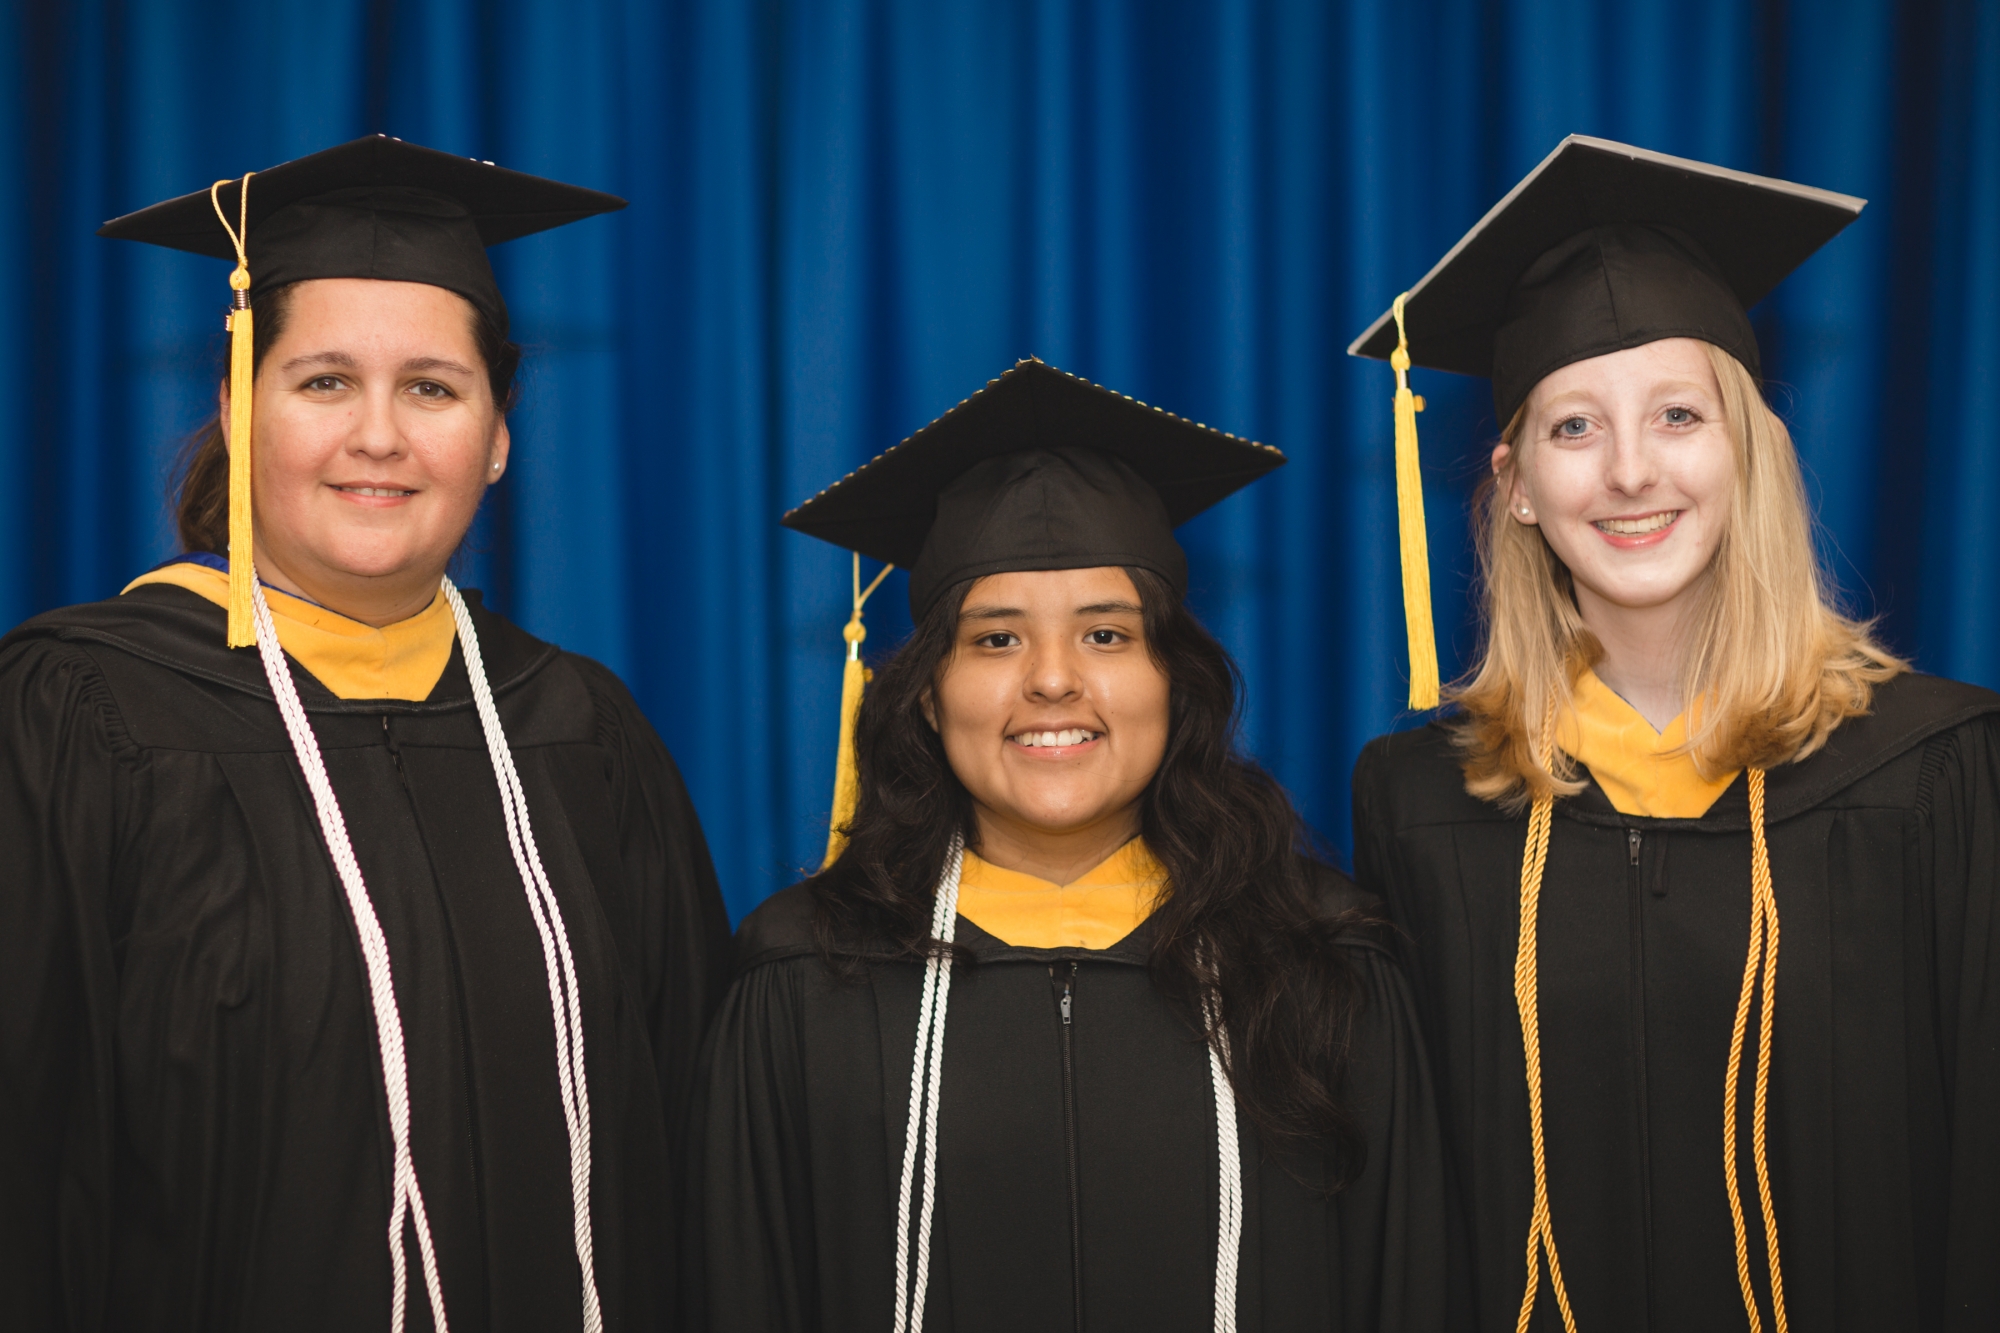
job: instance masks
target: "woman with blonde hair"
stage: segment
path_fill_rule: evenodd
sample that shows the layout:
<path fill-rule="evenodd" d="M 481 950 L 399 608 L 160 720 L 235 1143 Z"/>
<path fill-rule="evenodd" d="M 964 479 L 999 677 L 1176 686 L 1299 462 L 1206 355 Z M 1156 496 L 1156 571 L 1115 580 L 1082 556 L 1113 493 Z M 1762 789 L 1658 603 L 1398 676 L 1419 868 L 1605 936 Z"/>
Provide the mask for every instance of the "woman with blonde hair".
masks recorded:
<path fill-rule="evenodd" d="M 1471 1282 L 1452 1296 L 1462 1324 L 1488 1329 L 1992 1328 L 2000 1317 L 2000 1155 L 1987 1131 L 2000 1112 L 2000 695 L 1915 673 L 1840 608 L 1817 561 L 1797 453 L 1759 388 L 1757 342 L 1744 311 L 1857 214 L 1862 201 L 1599 141 L 1568 139 L 1354 346 L 1359 354 L 1492 377 L 1502 433 L 1478 510 L 1485 621 L 1483 653 L 1435 723 L 1371 743 L 1354 774 L 1357 878 L 1401 923 L 1438 1073 Z M 1413 678 L 1421 678 L 1428 603 L 1413 577 Z M 1400 444 L 1413 446 L 1413 406 L 1402 385 Z"/>

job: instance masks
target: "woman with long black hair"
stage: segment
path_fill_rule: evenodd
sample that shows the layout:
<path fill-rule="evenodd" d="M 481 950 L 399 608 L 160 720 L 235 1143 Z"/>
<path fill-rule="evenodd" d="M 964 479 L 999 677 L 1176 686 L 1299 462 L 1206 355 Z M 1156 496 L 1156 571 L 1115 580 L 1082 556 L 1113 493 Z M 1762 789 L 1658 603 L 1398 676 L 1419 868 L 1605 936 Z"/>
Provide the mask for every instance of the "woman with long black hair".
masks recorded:
<path fill-rule="evenodd" d="M 1445 1242 L 1437 1129 L 1406 990 L 1368 906 L 1342 875 L 1303 854 L 1300 823 L 1278 784 L 1236 750 L 1237 677 L 1229 657 L 1183 605 L 1187 568 L 1171 527 L 1283 461 L 1276 451 L 1199 427 L 1029 361 L 789 516 L 790 526 L 912 567 L 913 635 L 869 689 L 857 726 L 858 800 L 830 866 L 761 906 L 739 932 L 739 974 L 709 1042 L 694 1145 L 702 1320 L 711 1329 L 1440 1328 Z"/>

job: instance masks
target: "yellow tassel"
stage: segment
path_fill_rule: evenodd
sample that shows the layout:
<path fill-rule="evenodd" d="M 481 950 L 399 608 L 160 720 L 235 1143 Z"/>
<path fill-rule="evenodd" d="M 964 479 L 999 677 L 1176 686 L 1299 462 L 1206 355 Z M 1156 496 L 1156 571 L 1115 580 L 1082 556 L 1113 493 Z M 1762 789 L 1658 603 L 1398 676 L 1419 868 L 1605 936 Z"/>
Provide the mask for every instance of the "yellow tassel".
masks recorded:
<path fill-rule="evenodd" d="M 847 841 L 845 830 L 851 822 L 858 798 L 858 771 L 854 748 L 854 734 L 865 685 L 871 674 L 856 653 L 846 660 L 843 672 L 840 723 L 832 817 L 822 870 L 834 863 L 844 849 Z M 856 621 L 850 621 L 843 631 L 857 650 L 866 629 Z"/>
<path fill-rule="evenodd" d="M 253 549 L 251 494 L 252 389 L 254 332 L 252 311 L 247 307 L 231 312 L 229 327 L 231 334 L 229 508 L 229 588 L 227 645 L 232 648 L 255 644 L 252 592 L 253 564 L 250 555 Z"/>
<path fill-rule="evenodd" d="M 1429 710 L 1439 706 L 1439 677 L 1431 609 L 1426 530 L 1419 461 L 1416 414 L 1424 409 L 1424 400 L 1411 392 L 1406 377 L 1411 365 L 1404 322 L 1405 293 L 1394 300 L 1393 311 L 1398 331 L 1398 344 L 1390 360 L 1398 381 L 1394 404 L 1396 473 L 1401 563 L 1410 673 L 1408 704 L 1412 710 Z"/>
<path fill-rule="evenodd" d="M 251 172 L 242 178 L 239 193 L 239 224 L 232 229 L 219 203 L 220 180 L 211 186 L 211 202 L 236 249 L 238 262 L 229 279 L 235 301 L 225 324 L 231 334 L 230 378 L 229 491 L 229 590 L 226 646 L 233 648 L 255 645 L 253 604 L 254 542 L 251 478 L 254 359 L 254 324 L 248 292 L 251 281 L 247 262 L 247 198 Z"/>
<path fill-rule="evenodd" d="M 829 868 L 846 848 L 846 828 L 851 824 L 858 801 L 858 770 L 855 749 L 855 732 L 866 683 L 872 678 L 872 672 L 861 662 L 860 647 L 867 635 L 862 619 L 864 604 L 895 566 L 886 565 L 864 591 L 860 585 L 860 555 L 853 555 L 853 605 L 850 619 L 842 631 L 848 648 L 843 673 L 840 721 L 833 806 L 828 841 L 821 869 Z"/>

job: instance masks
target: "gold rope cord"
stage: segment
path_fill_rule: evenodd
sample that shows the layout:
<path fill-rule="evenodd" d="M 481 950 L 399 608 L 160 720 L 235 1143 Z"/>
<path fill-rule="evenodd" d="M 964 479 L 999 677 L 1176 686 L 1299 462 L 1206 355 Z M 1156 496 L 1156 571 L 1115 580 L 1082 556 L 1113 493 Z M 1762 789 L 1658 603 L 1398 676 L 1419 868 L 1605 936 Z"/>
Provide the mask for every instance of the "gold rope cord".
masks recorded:
<path fill-rule="evenodd" d="M 1537 931 L 1538 904 L 1552 826 L 1553 796 L 1546 793 L 1535 800 L 1530 817 L 1521 873 L 1519 934 L 1515 970 L 1515 992 L 1521 1027 L 1529 1100 L 1534 1196 L 1526 1249 L 1526 1284 L 1517 1323 L 1517 1333 L 1526 1333 L 1537 1297 L 1542 1253 L 1546 1254 L 1550 1280 L 1567 1333 L 1576 1333 L 1576 1325 L 1562 1277 L 1548 1197 L 1544 1135 L 1538 1022 Z M 1555 710 L 1551 705 L 1544 723 L 1541 754 L 1545 767 L 1552 761 Z"/>
<path fill-rule="evenodd" d="M 1779 937 L 1779 923 L 1765 827 L 1765 770 L 1748 769 L 1752 855 L 1750 939 L 1732 1034 L 1725 1090 L 1725 1176 L 1734 1232 L 1737 1271 L 1751 1333 L 1763 1333 L 1750 1267 L 1748 1238 L 1737 1171 L 1737 1112 L 1742 1056 L 1751 1005 L 1760 988 L 1758 1055 L 1754 1089 L 1752 1148 L 1762 1217 L 1775 1333 L 1788 1333 L 1778 1231 L 1767 1156 L 1768 1097 L 1774 1026 Z M 1533 802 L 1521 872 L 1520 929 L 1515 975 L 1529 1097 L 1534 1196 L 1526 1250 L 1526 1283 L 1516 1333 L 1527 1333 L 1538 1291 L 1541 1255 L 1545 1255 L 1566 1333 L 1577 1333 L 1561 1273 L 1548 1197 L 1540 1063 L 1536 934 L 1539 898 L 1552 826 L 1553 796 L 1545 795 Z M 1552 756 L 1553 710 L 1542 741 L 1545 765 Z"/>
<path fill-rule="evenodd" d="M 1747 771 L 1752 839 L 1751 911 L 1749 943 L 1732 1033 L 1725 1088 L 1724 1125 L 1725 1176 L 1734 1232 L 1737 1273 L 1752 1333 L 1762 1333 L 1762 1323 L 1750 1267 L 1748 1239 L 1737 1173 L 1737 1114 L 1741 1059 L 1751 1006 L 1761 977 L 1762 1002 L 1759 1007 L 1758 1059 L 1755 1080 L 1752 1141 L 1771 1290 L 1773 1323 L 1777 1333 L 1787 1333 L 1777 1224 L 1769 1180 L 1767 1152 L 1767 1111 L 1779 941 L 1779 924 L 1765 830 L 1765 771 L 1754 768 Z"/>

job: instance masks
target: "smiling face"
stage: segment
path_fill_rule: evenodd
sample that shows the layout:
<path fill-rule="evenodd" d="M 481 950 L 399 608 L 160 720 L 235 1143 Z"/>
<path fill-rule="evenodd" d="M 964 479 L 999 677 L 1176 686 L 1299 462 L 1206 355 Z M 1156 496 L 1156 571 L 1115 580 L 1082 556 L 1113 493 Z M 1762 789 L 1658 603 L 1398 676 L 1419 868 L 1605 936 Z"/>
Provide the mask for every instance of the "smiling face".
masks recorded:
<path fill-rule="evenodd" d="M 1518 523 L 1539 524 L 1550 546 L 1574 575 L 1579 607 L 1587 624 L 1610 614 L 1685 611 L 1708 572 L 1727 525 L 1736 486 L 1736 451 L 1724 417 L 1720 390 L 1706 346 L 1693 339 L 1675 337 L 1574 363 L 1543 378 L 1528 399 L 1509 499 L 1510 514 Z M 1510 461 L 1504 444 L 1493 454 L 1496 471 Z"/>
<path fill-rule="evenodd" d="M 284 328 L 262 359 L 255 384 L 253 489 L 258 567 L 267 581 L 370 623 L 385 624 L 424 609 L 474 516 L 484 491 L 505 469 L 509 440 L 473 330 L 471 304 L 452 292 L 425 284 L 355 279 L 302 281 L 292 292 Z"/>
<path fill-rule="evenodd" d="M 942 669 L 925 713 L 941 737 L 948 762 L 974 800 L 984 847 L 994 833 L 1028 843 L 1047 836 L 1101 832 L 1107 851 L 1138 831 L 1138 800 L 1162 762 L 1169 730 L 1169 682 L 1147 648 L 1140 597 L 1123 568 L 1000 573 L 977 580 L 964 600 L 953 653 Z"/>

